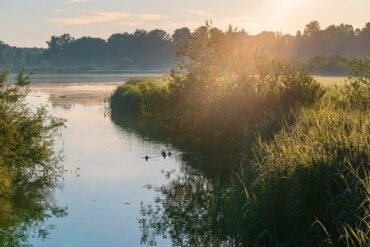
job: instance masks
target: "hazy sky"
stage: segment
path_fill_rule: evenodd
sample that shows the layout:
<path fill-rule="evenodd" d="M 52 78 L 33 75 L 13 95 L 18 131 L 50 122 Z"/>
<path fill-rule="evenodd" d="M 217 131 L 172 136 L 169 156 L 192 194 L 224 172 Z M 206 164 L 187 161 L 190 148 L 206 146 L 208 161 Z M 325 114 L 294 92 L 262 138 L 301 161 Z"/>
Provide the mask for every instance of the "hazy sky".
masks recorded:
<path fill-rule="evenodd" d="M 358 27 L 363 27 L 366 22 L 370 22 L 370 0 L 0 0 L 0 40 L 12 45 L 31 47 L 45 47 L 48 39 L 54 34 L 71 33 L 75 38 L 87 35 L 107 38 L 110 34 L 119 32 L 132 31 L 138 28 L 149 29 L 160 28 L 170 32 L 179 27 L 187 26 L 192 29 L 211 19 L 214 25 L 221 28 L 225 28 L 230 24 L 244 29 L 253 34 L 265 30 L 280 31 L 294 34 L 298 29 L 302 30 L 306 24 L 312 20 L 318 20 L 323 27 L 332 24 L 348 23 Z"/>

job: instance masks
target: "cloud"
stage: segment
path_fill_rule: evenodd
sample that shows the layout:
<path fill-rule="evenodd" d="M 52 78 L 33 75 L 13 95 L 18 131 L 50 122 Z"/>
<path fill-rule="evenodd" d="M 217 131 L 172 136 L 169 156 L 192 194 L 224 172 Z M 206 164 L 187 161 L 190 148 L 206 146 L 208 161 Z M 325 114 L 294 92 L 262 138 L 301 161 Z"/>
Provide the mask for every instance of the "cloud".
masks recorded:
<path fill-rule="evenodd" d="M 209 17 L 213 16 L 211 14 L 204 11 L 200 10 L 189 9 L 188 12 L 199 16 L 205 17 Z"/>
<path fill-rule="evenodd" d="M 130 23 L 133 25 L 138 23 L 141 24 L 145 23 L 147 21 L 152 21 L 166 19 L 168 18 L 168 16 L 153 14 L 131 14 L 124 12 L 97 12 L 93 11 L 88 14 L 74 17 L 59 18 L 50 20 L 52 22 L 58 24 L 62 26 L 70 26 L 87 25 L 101 23 L 116 22 L 124 25 Z"/>

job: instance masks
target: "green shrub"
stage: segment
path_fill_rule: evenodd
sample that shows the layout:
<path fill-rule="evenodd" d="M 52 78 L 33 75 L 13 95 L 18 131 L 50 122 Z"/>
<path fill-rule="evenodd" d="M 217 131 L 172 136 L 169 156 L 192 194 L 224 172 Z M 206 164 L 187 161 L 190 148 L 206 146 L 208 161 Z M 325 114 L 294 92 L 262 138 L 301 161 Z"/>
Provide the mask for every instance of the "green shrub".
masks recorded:
<path fill-rule="evenodd" d="M 349 105 L 356 107 L 369 108 L 370 104 L 370 56 L 367 57 L 353 60 L 351 67 L 351 72 L 347 82 L 349 83 L 346 88 L 349 101 Z"/>
<path fill-rule="evenodd" d="M 240 151 L 243 146 L 253 143 L 256 128 L 260 125 L 264 125 L 264 136 L 270 136 L 279 129 L 279 121 L 270 121 L 279 117 L 282 112 L 288 112 L 295 107 L 312 104 L 323 95 L 323 90 L 310 74 L 302 68 L 291 63 L 275 61 L 259 56 L 251 55 L 252 51 L 248 50 L 238 42 L 239 38 L 235 33 L 223 32 L 205 25 L 194 32 L 179 52 L 179 69 L 171 73 L 167 87 L 158 86 L 158 81 L 149 79 L 132 82 L 120 87 L 111 98 L 111 108 L 113 116 L 117 113 L 133 114 L 138 116 L 151 127 L 158 126 L 166 136 L 181 146 L 191 149 L 215 153 L 226 153 Z"/>
<path fill-rule="evenodd" d="M 9 73 L 3 72 L 0 76 L 0 246 L 27 246 L 27 239 L 32 230 L 37 230 L 42 227 L 42 223 L 52 216 L 65 216 L 65 209 L 59 209 L 51 199 L 52 192 L 59 183 L 60 178 L 64 172 L 63 166 L 60 162 L 61 157 L 54 150 L 54 138 L 64 124 L 63 120 L 51 117 L 47 112 L 46 108 L 42 107 L 32 110 L 24 100 L 27 95 L 30 78 L 22 72 L 16 78 L 17 84 L 9 86 L 5 84 Z M 44 230 L 45 235 L 48 232 Z"/>
<path fill-rule="evenodd" d="M 120 86 L 115 90 L 110 99 L 110 109 L 113 116 L 120 117 L 136 116 L 137 117 L 141 115 L 143 116 L 153 112 L 155 112 L 151 110 L 151 107 L 159 105 L 159 101 L 163 99 L 163 97 L 166 93 L 168 84 L 170 80 L 170 78 L 166 76 L 161 77 L 145 78 L 135 78 L 131 79 L 124 84 Z"/>

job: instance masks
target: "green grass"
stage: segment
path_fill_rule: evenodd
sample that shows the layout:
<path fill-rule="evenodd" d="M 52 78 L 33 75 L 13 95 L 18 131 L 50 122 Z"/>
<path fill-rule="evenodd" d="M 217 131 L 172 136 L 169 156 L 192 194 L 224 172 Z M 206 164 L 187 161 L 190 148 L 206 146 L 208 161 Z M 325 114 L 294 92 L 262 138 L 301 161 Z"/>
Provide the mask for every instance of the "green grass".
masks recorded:
<path fill-rule="evenodd" d="M 241 180 L 244 185 L 245 199 L 243 212 L 248 223 L 249 221 L 247 242 L 257 244 L 270 244 L 275 245 L 279 243 L 290 246 L 319 246 L 323 245 L 334 246 L 370 246 L 370 164 L 370 111 L 355 104 L 342 103 L 347 98 L 347 94 L 343 87 L 339 89 L 330 88 L 325 97 L 312 107 L 304 108 L 296 113 L 294 125 L 287 125 L 270 141 L 259 141 L 254 148 L 255 159 L 245 161 L 243 175 Z M 254 233 L 266 233 L 258 236 Z"/>

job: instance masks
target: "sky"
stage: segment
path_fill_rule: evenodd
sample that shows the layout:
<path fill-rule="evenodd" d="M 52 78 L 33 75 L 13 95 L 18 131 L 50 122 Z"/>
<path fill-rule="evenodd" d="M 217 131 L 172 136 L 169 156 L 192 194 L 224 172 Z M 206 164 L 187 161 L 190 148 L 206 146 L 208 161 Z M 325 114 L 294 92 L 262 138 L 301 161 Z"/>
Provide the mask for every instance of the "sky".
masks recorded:
<path fill-rule="evenodd" d="M 77 38 L 84 36 L 100 37 L 105 39 L 114 33 L 131 32 L 139 28 L 148 30 L 159 28 L 171 32 L 177 28 L 186 26 L 193 30 L 203 24 L 207 20 L 211 20 L 214 26 L 225 29 L 230 25 L 245 29 L 248 33 L 255 34 L 264 30 L 295 34 L 297 30 L 303 30 L 305 25 L 313 20 L 318 20 L 323 28 L 331 24 L 337 24 L 344 23 L 351 24 L 356 28 L 362 28 L 370 19 L 369 11 L 370 7 L 370 0 L 0 0 L 0 40 L 8 44 L 21 47 L 46 47 L 46 42 L 53 35 L 68 33 Z"/>

